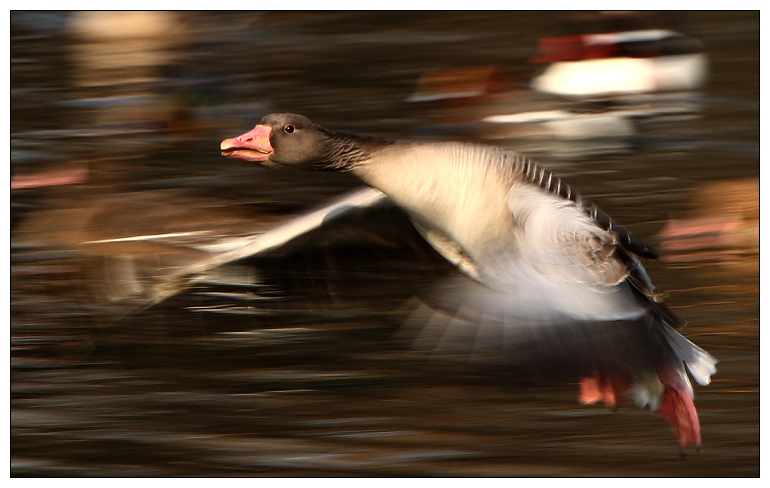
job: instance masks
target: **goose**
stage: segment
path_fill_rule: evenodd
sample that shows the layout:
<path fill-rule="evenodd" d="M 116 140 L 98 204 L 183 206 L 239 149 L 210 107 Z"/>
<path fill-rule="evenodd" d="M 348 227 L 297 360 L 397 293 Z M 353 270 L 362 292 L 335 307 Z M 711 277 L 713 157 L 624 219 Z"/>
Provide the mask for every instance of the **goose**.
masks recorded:
<path fill-rule="evenodd" d="M 281 113 L 267 115 L 249 132 L 220 142 L 221 155 L 273 168 L 289 167 L 350 173 L 403 209 L 424 239 L 459 270 L 462 281 L 438 288 L 436 310 L 455 317 L 445 323 L 495 323 L 506 341 L 524 346 L 513 350 L 525 360 L 559 361 L 571 357 L 579 366 L 579 400 L 585 404 L 601 402 L 613 407 L 629 394 L 640 408 L 648 406 L 670 422 L 682 454 L 691 446 L 701 449 L 701 428 L 688 373 L 700 385 L 707 386 L 716 370 L 716 359 L 675 330 L 685 324 L 663 303 L 663 294 L 656 289 L 639 258 L 657 258 L 657 253 L 548 170 L 524 156 L 490 146 L 464 142 L 401 141 L 329 130 L 298 114 Z M 539 356 L 534 351 L 549 351 L 549 355 Z"/>

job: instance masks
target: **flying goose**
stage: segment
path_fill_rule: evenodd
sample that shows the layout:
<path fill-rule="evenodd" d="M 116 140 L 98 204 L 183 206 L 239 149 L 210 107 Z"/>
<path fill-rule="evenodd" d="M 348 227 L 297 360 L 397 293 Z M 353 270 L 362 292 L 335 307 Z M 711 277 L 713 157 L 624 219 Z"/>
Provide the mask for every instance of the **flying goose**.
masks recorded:
<path fill-rule="evenodd" d="M 549 350 L 548 362 L 571 356 L 580 366 L 580 400 L 584 403 L 603 402 L 614 407 L 628 393 L 640 407 L 648 406 L 671 422 L 682 453 L 691 445 L 701 448 L 701 429 L 687 372 L 701 385 L 709 385 L 717 360 L 674 329 L 684 324 L 666 307 L 638 257 L 657 258 L 656 253 L 552 173 L 523 156 L 492 147 L 468 143 L 396 141 L 327 130 L 300 114 L 268 114 L 250 132 L 221 142 L 222 156 L 247 160 L 268 167 L 298 167 L 352 173 L 370 187 L 377 189 L 407 212 L 418 231 L 442 255 L 467 276 L 462 287 L 448 287 L 441 293 L 442 304 L 467 323 L 497 321 L 506 339 L 527 345 L 514 350 L 528 358 L 533 349 Z"/>

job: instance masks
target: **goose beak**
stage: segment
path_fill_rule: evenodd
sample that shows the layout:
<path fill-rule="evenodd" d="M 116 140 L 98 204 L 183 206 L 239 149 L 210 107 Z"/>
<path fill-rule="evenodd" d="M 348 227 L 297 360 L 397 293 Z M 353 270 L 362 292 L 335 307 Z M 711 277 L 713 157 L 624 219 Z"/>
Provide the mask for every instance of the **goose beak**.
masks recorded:
<path fill-rule="evenodd" d="M 268 161 L 274 150 L 270 142 L 270 138 L 272 127 L 268 125 L 257 125 L 250 131 L 237 137 L 223 140 L 220 145 L 221 154 L 226 157 L 242 159 L 253 162 L 263 162 Z"/>

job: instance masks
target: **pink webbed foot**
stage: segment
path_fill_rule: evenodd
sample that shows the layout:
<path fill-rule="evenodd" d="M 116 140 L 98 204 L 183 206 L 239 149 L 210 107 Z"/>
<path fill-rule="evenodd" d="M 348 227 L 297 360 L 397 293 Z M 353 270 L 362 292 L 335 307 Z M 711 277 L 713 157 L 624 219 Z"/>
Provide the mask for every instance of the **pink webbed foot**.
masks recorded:
<path fill-rule="evenodd" d="M 603 375 L 598 372 L 594 372 L 592 376 L 580 377 L 580 394 L 579 398 L 581 405 L 593 404 L 602 401 L 607 407 L 614 408 L 623 400 L 625 393 L 628 389 L 628 382 L 623 376 L 617 375 Z"/>
<path fill-rule="evenodd" d="M 701 446 L 701 432 L 698 414 L 694 404 L 693 399 L 686 387 L 682 385 L 673 387 L 668 382 L 666 386 L 658 412 L 662 416 L 670 423 L 678 440 L 680 451 L 684 454 L 687 449 L 690 445 L 694 445 L 698 451 Z"/>

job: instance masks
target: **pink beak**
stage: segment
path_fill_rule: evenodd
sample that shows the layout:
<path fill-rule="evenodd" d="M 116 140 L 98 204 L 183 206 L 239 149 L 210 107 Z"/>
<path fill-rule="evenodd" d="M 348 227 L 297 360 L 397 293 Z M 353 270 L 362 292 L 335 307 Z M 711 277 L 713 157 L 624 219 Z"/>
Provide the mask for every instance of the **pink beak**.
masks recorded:
<path fill-rule="evenodd" d="M 269 140 L 272 129 L 270 125 L 256 125 L 252 130 L 237 137 L 223 140 L 220 145 L 221 152 L 223 156 L 242 159 L 254 162 L 262 162 L 267 161 L 274 150 Z"/>

